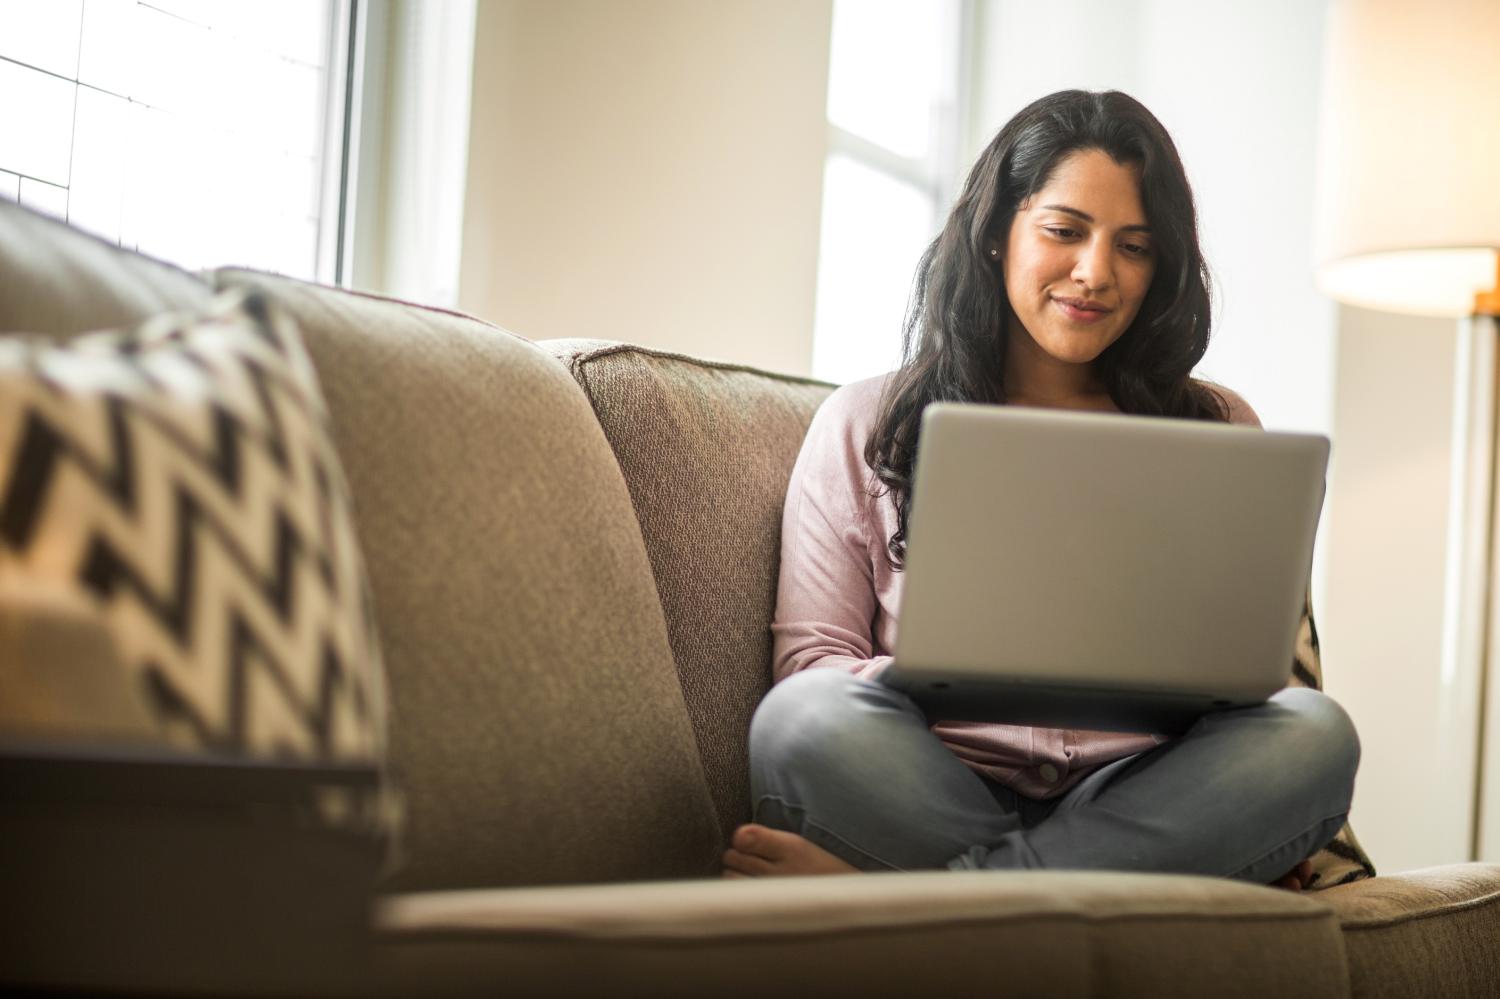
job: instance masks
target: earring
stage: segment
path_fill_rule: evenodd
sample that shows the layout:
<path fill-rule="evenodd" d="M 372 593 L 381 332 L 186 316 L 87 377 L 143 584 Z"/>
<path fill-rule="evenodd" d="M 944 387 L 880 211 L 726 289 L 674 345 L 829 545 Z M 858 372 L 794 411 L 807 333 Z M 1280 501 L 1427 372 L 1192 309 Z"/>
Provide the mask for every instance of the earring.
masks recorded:
<path fill-rule="evenodd" d="M 989 252 L 991 257 L 998 257 L 998 249 L 992 247 Z"/>

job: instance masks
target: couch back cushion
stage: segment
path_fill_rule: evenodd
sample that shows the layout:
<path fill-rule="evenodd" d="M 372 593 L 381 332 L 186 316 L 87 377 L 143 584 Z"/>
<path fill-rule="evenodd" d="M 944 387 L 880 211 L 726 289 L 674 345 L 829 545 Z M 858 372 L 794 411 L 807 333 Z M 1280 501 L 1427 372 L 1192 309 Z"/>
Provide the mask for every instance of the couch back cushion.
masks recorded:
<path fill-rule="evenodd" d="M 529 341 L 467 317 L 244 271 L 220 271 L 219 285 L 256 287 L 294 317 L 319 373 L 352 492 L 358 538 L 365 553 L 390 690 L 390 772 L 407 797 L 405 860 L 390 887 L 404 889 L 582 882 L 716 874 L 720 836 L 672 663 L 663 616 L 624 482 L 588 403 L 561 365 Z"/>
<path fill-rule="evenodd" d="M 28 331 L 63 338 L 85 331 L 132 325 L 164 311 L 202 308 L 213 297 L 211 285 L 182 269 L 136 253 L 125 252 L 107 242 L 0 198 L 0 331 Z"/>
<path fill-rule="evenodd" d="M 791 470 L 815 410 L 833 388 L 829 384 L 615 343 L 581 340 L 552 340 L 540 344 L 565 361 L 592 404 L 626 479 L 649 554 L 690 716 L 721 825 L 726 833 L 749 818 L 748 732 L 750 716 L 770 685 L 771 644 L 769 626 L 774 608 L 779 561 L 781 514 Z"/>

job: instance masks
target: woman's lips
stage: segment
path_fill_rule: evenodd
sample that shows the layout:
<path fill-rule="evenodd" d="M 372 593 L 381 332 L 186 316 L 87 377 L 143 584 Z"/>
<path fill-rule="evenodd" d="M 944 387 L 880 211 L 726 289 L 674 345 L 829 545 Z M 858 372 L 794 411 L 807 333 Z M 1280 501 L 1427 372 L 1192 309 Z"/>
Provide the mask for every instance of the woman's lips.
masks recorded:
<path fill-rule="evenodd" d="M 1080 323 L 1091 323 L 1096 322 L 1109 315 L 1112 310 L 1096 307 L 1085 307 L 1070 300 L 1053 298 L 1052 302 L 1058 307 L 1069 320 Z"/>

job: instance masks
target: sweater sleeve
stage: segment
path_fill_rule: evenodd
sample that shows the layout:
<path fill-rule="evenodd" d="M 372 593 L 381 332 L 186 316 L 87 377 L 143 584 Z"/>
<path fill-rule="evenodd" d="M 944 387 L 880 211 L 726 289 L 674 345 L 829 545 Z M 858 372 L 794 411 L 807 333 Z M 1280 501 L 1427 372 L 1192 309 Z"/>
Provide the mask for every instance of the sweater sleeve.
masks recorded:
<path fill-rule="evenodd" d="M 872 555 L 868 541 L 866 490 L 869 475 L 848 389 L 832 393 L 815 416 L 793 470 L 783 512 L 779 582 L 773 623 L 773 682 L 777 682 L 798 671 L 814 667 L 837 667 L 860 677 L 873 678 L 890 663 L 890 655 L 876 656 L 871 626 L 877 609 Z"/>

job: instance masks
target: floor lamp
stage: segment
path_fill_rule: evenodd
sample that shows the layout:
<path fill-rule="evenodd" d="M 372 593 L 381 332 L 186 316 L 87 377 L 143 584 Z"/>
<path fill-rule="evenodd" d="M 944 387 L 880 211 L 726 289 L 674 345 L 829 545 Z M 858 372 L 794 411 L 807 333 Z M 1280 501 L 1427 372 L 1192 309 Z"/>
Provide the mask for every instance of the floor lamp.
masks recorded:
<path fill-rule="evenodd" d="M 1331 0 L 1325 38 L 1314 249 L 1318 287 L 1340 302 L 1385 311 L 1456 317 L 1459 321 L 1442 679 L 1445 716 L 1465 736 L 1472 732 L 1472 757 L 1457 778 L 1471 783 L 1473 808 L 1469 859 L 1500 860 L 1500 600 L 1496 489 L 1497 459 L 1497 360 L 1500 356 L 1500 113 L 1500 61 L 1494 60 L 1493 41 L 1500 36 L 1500 1 L 1450 0 L 1419 4 L 1396 0 Z"/>

